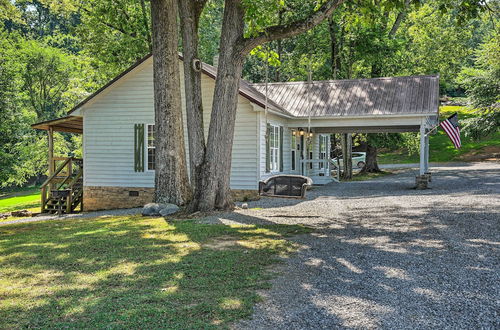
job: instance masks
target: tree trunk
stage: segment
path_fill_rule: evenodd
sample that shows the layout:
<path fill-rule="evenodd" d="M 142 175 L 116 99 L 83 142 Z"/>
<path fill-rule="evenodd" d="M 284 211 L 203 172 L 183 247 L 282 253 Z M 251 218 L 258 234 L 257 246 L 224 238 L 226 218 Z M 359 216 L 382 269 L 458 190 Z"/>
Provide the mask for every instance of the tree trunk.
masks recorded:
<path fill-rule="evenodd" d="M 258 34 L 248 38 L 244 38 L 244 9 L 241 0 L 226 0 L 224 10 L 220 43 L 220 49 L 218 72 L 216 79 L 209 131 L 201 178 L 201 185 L 197 210 L 206 211 L 217 209 L 228 209 L 233 207 L 230 190 L 230 182 L 232 151 L 239 86 L 245 56 L 253 49 L 261 44 L 288 37 L 292 37 L 308 30 L 319 24 L 327 17 L 341 4 L 344 0 L 330 0 L 324 3 L 310 16 L 290 24 L 272 26 Z"/>
<path fill-rule="evenodd" d="M 233 206 L 229 185 L 230 181 L 232 151 L 236 113 L 239 85 L 243 67 L 244 56 L 237 44 L 244 32 L 244 12 L 241 6 L 241 0 L 228 0 L 225 4 L 222 26 L 218 72 L 216 79 L 208 139 L 202 178 L 203 183 L 198 208 L 203 211 L 217 209 L 227 209 Z"/>
<path fill-rule="evenodd" d="M 360 172 L 365 173 L 372 173 L 381 172 L 381 171 L 378 166 L 377 159 L 377 148 L 368 144 L 367 143 L 366 150 L 366 158 L 365 165 Z"/>
<path fill-rule="evenodd" d="M 151 0 L 151 11 L 153 31 L 153 60 L 154 82 L 155 128 L 156 165 L 155 178 L 155 201 L 161 203 L 173 203 L 179 205 L 183 205 L 190 201 L 191 194 L 187 172 L 185 147 L 182 117 L 179 64 L 177 48 L 178 44 L 177 13 L 177 0 Z"/>
<path fill-rule="evenodd" d="M 145 0 L 140 0 L 141 10 L 143 23 L 145 30 L 146 35 L 146 39 L 149 51 L 152 51 L 152 42 L 151 37 L 149 20 L 147 16 L 147 12 L 146 7 Z"/>
<path fill-rule="evenodd" d="M 342 150 L 343 164 L 343 179 L 347 180 L 351 180 L 352 178 L 352 135 L 349 133 L 345 133 L 341 135 Z"/>
<path fill-rule="evenodd" d="M 190 174 L 191 187 L 193 191 L 193 197 L 190 208 L 193 211 L 197 210 L 200 198 L 202 182 L 202 172 L 206 149 L 204 136 L 203 113 L 201 81 L 201 70 L 195 67 L 195 61 L 199 61 L 198 56 L 198 39 L 199 19 L 204 3 L 191 0 L 178 0 L 183 50 L 183 63 L 184 71 L 186 112 L 189 146 Z"/>
<path fill-rule="evenodd" d="M 339 78 L 339 74 L 341 65 L 340 52 L 340 47 L 339 42 L 337 36 L 337 32 L 338 26 L 333 17 L 333 16 L 328 20 L 329 26 L 329 31 L 331 43 L 331 60 L 332 78 L 335 80 Z"/>
<path fill-rule="evenodd" d="M 394 23 L 388 35 L 392 38 L 394 37 L 402 22 L 406 16 L 407 12 L 406 12 L 410 4 L 411 0 L 405 0 L 404 5 L 404 7 L 402 11 L 398 13 L 398 14 Z"/>

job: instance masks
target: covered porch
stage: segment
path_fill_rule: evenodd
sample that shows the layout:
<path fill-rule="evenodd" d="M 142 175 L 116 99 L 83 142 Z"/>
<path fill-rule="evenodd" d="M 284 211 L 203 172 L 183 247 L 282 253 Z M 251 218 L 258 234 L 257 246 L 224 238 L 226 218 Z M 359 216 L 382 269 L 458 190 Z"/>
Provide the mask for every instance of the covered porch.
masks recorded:
<path fill-rule="evenodd" d="M 400 118 L 354 118 L 350 119 L 346 118 L 332 120 L 331 122 L 323 120 L 312 120 L 294 121 L 295 127 L 290 127 L 292 133 L 298 136 L 294 139 L 298 142 L 296 148 L 300 174 L 311 178 L 315 184 L 325 184 L 339 179 L 337 178 L 339 163 L 335 158 L 330 157 L 330 137 L 332 134 L 347 133 L 353 134 L 382 133 L 396 133 L 415 132 L 420 133 L 420 160 L 419 175 L 423 175 L 429 172 L 429 132 L 437 123 L 437 116 L 411 116 Z M 313 151 L 308 149 L 307 145 L 311 145 L 317 149 Z"/>
<path fill-rule="evenodd" d="M 69 116 L 61 118 L 33 124 L 31 128 L 47 131 L 48 141 L 48 177 L 41 186 L 41 213 L 71 213 L 83 210 L 83 159 L 72 157 L 58 157 L 54 156 L 54 132 L 62 132 L 76 134 L 83 134 L 83 118 L 76 116 Z"/>
<path fill-rule="evenodd" d="M 420 177 L 429 171 L 429 132 L 437 124 L 439 112 L 439 76 L 408 76 L 362 79 L 296 82 L 284 82 L 254 85 L 260 92 L 265 93 L 282 108 L 287 110 L 291 117 L 288 121 L 288 127 L 292 134 L 292 154 L 295 153 L 294 161 L 298 163 L 298 173 L 311 177 L 315 184 L 324 184 L 335 180 L 331 177 L 332 161 L 329 152 L 329 141 L 324 138 L 336 133 L 389 133 L 420 132 Z"/>

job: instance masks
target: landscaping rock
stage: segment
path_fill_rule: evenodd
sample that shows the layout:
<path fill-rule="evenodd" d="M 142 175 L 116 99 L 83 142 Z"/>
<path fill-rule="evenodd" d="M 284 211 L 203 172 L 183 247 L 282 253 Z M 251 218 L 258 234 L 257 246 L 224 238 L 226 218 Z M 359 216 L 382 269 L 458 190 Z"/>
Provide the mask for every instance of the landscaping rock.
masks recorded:
<path fill-rule="evenodd" d="M 13 211 L 11 212 L 11 216 L 16 217 L 31 217 L 33 213 L 27 210 L 20 210 L 18 211 Z"/>
<path fill-rule="evenodd" d="M 248 209 L 248 203 L 243 203 L 241 207 L 243 208 L 241 209 Z"/>
<path fill-rule="evenodd" d="M 173 204 L 162 204 L 162 206 L 159 212 L 160 215 L 164 217 L 175 213 L 179 211 L 180 209 L 177 205 Z"/>
<path fill-rule="evenodd" d="M 142 215 L 145 216 L 156 216 L 160 215 L 160 211 L 164 206 L 163 204 L 153 203 L 149 203 L 145 205 L 142 210 Z"/>
<path fill-rule="evenodd" d="M 9 217 L 10 215 L 10 213 L 0 213 L 0 219 L 5 219 Z"/>

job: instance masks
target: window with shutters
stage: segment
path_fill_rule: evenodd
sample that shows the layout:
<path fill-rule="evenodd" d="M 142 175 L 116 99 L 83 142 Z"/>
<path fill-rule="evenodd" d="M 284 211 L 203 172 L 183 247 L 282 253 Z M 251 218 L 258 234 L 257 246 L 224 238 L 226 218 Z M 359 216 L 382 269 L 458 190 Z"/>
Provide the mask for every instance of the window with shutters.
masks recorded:
<path fill-rule="evenodd" d="M 155 159 L 154 130 L 154 125 L 152 124 L 148 124 L 147 127 L 147 169 L 150 170 L 155 170 Z"/>
<path fill-rule="evenodd" d="M 270 170 L 274 172 L 275 172 L 279 171 L 280 167 L 280 130 L 279 126 L 271 125 L 270 126 L 269 138 L 270 156 Z"/>

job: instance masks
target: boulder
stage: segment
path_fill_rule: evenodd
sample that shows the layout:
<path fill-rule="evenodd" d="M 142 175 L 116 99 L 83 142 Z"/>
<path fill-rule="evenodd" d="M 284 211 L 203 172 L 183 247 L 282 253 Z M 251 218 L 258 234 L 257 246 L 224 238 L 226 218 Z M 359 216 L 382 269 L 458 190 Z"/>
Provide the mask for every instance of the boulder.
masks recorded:
<path fill-rule="evenodd" d="M 164 216 L 170 215 L 179 211 L 180 208 L 177 205 L 168 203 L 166 204 L 152 203 L 148 203 L 143 207 L 142 214 L 144 216 Z"/>
<path fill-rule="evenodd" d="M 142 210 L 142 215 L 145 216 L 156 216 L 160 215 L 160 210 L 162 207 L 162 205 L 157 203 L 149 203 L 145 205 Z"/>
<path fill-rule="evenodd" d="M 16 217 L 31 217 L 33 213 L 27 210 L 20 210 L 18 211 L 13 211 L 11 212 L 11 216 Z"/>
<path fill-rule="evenodd" d="M 159 214 L 164 217 L 175 213 L 179 211 L 180 209 L 177 205 L 173 204 L 164 204 L 162 208 L 160 209 Z"/>

